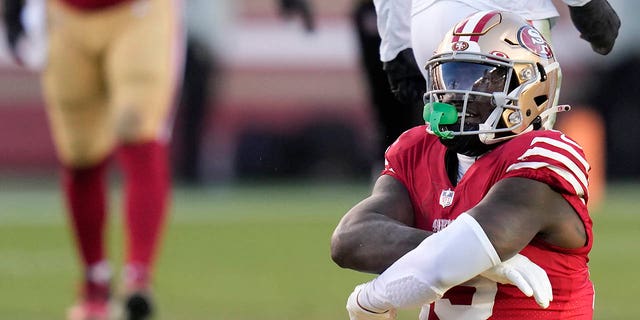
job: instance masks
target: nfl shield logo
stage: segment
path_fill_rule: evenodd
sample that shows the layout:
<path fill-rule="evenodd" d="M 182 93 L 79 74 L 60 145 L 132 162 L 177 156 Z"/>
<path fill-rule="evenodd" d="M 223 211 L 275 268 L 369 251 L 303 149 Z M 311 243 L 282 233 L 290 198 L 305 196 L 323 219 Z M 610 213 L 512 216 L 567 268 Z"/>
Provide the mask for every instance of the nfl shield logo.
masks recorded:
<path fill-rule="evenodd" d="M 454 197 L 454 194 L 455 192 L 449 189 L 442 191 L 439 200 L 439 204 L 444 208 L 451 205 Z"/>

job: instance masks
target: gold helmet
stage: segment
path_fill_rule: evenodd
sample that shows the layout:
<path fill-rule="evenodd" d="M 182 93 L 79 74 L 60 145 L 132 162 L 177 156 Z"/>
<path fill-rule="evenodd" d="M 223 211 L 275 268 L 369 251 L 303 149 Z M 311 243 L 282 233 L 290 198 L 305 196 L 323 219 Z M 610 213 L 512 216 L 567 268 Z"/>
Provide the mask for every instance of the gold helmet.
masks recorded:
<path fill-rule="evenodd" d="M 559 94 L 561 73 L 551 46 L 544 38 L 541 33 L 521 17 L 513 13 L 496 11 L 483 11 L 474 14 L 455 25 L 447 34 L 430 60 L 426 63 L 427 77 L 424 117 L 431 132 L 440 137 L 442 142 L 448 146 L 470 138 L 465 136 L 472 136 L 485 146 L 493 144 L 532 130 L 549 127 L 557 109 L 555 105 Z M 470 155 L 487 151 L 489 147 L 478 151 L 466 152 Z"/>

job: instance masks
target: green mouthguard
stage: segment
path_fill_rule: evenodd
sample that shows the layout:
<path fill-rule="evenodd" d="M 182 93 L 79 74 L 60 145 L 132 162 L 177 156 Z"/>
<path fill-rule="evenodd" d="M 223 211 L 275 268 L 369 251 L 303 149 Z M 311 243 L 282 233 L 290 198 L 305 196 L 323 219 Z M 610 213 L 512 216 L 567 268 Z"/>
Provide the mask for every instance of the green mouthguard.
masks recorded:
<path fill-rule="evenodd" d="M 438 102 L 427 103 L 423 110 L 423 118 L 426 123 L 429 123 L 434 134 L 439 137 L 445 139 L 453 139 L 453 131 L 440 131 L 440 125 L 444 125 L 455 124 L 458 119 L 458 113 L 456 107 L 450 104 Z"/>

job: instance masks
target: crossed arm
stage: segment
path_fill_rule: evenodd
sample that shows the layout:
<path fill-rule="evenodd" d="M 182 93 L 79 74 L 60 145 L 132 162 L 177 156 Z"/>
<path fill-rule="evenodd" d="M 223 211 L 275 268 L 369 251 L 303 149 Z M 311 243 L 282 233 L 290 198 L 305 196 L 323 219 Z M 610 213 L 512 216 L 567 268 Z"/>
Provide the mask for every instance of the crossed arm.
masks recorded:
<path fill-rule="evenodd" d="M 379 178 L 374 187 L 371 195 L 349 210 L 339 223 L 333 234 L 331 242 L 331 250 L 332 258 L 339 266 L 364 272 L 380 274 L 399 258 L 419 245 L 431 232 L 414 228 L 413 215 L 413 210 L 409 196 L 405 187 L 395 179 L 386 175 Z"/>
<path fill-rule="evenodd" d="M 479 204 L 434 237 L 430 237 L 431 233 L 413 228 L 413 210 L 406 190 L 401 183 L 389 176 L 383 176 L 376 183 L 371 196 L 365 199 L 350 210 L 340 222 L 332 237 L 332 257 L 340 266 L 366 272 L 378 273 L 385 270 L 377 279 L 356 289 L 364 301 L 357 300 L 357 305 L 375 313 L 434 301 L 450 288 L 500 265 L 500 261 L 505 261 L 513 257 L 537 236 L 554 245 L 570 248 L 583 246 L 586 242 L 586 233 L 580 219 L 563 197 L 545 184 L 533 180 L 518 178 L 505 179 L 495 185 Z M 417 283 L 422 285 L 414 288 L 420 291 L 408 300 L 396 299 L 391 291 L 397 290 L 399 283 Z M 537 288 L 544 292 L 536 297 L 540 305 L 546 305 L 543 296 L 551 290 L 543 285 Z M 404 292 L 411 292 L 412 288 L 399 288 Z M 527 267 L 523 272 L 538 271 Z M 451 252 L 464 252 L 457 256 Z M 539 268 L 527 260 L 525 262 Z M 536 276 L 527 279 L 540 279 Z M 445 247 L 452 250 L 440 250 Z"/>

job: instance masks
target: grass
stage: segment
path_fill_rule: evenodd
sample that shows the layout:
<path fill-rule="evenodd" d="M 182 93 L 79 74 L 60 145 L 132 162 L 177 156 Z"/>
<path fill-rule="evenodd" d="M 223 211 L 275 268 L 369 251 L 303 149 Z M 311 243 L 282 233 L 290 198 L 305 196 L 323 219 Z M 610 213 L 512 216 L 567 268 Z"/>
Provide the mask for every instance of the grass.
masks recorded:
<path fill-rule="evenodd" d="M 346 298 L 355 284 L 368 280 L 372 276 L 338 268 L 329 259 L 329 237 L 338 220 L 345 211 L 368 193 L 368 185 L 325 185 L 293 183 L 288 184 L 245 186 L 221 186 L 198 189 L 177 189 L 174 195 L 173 210 L 158 263 L 155 288 L 160 320 L 187 319 L 261 320 L 290 319 L 319 320 L 347 318 L 344 306 Z M 0 319 L 43 320 L 63 318 L 65 308 L 73 302 L 78 271 L 77 257 L 71 243 L 59 192 L 52 182 L 25 184 L 18 183 L 3 184 L 0 190 Z M 639 185 L 612 185 L 601 209 L 594 213 L 596 241 L 591 257 L 592 277 L 596 285 L 596 319 L 639 319 L 640 311 L 633 306 L 640 286 L 635 275 L 640 266 L 637 248 L 640 226 L 637 196 L 640 192 Z M 111 205 L 110 252 L 117 272 L 120 262 L 122 241 L 119 214 L 119 194 L 113 191 Z M 402 313 L 401 319 L 416 319 L 418 315 Z"/>
<path fill-rule="evenodd" d="M 640 310 L 635 307 L 634 297 L 640 294 L 640 281 L 637 277 L 637 271 L 640 267 L 640 257 L 638 249 L 638 245 L 640 238 L 640 202 L 637 198 L 640 194 L 640 185 L 620 185 L 610 187 L 604 205 L 593 214 L 594 226 L 594 246 L 592 250 L 590 265 L 592 278 L 595 286 L 596 298 L 595 319 L 640 319 Z"/>

